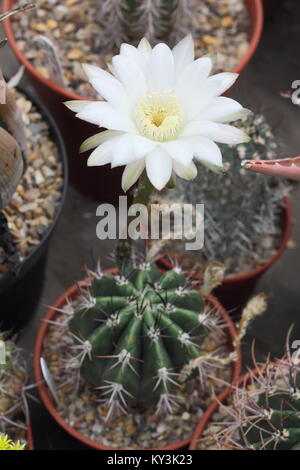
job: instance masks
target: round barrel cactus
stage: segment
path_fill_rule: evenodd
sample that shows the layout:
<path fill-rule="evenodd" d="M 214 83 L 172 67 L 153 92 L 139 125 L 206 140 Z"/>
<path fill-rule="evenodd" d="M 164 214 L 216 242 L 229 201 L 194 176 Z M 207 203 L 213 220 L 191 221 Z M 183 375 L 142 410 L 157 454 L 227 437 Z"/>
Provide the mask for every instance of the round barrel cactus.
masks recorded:
<path fill-rule="evenodd" d="M 255 409 L 256 413 L 252 418 L 248 415 L 241 432 L 241 439 L 242 445 L 255 450 L 300 450 L 300 373 L 298 372 L 289 389 L 283 390 L 274 388 L 272 383 L 258 398 Z"/>
<path fill-rule="evenodd" d="M 158 405 L 163 408 L 171 408 L 175 392 L 179 388 L 178 377 L 182 368 L 200 355 L 199 348 L 207 334 L 208 316 L 205 312 L 205 303 L 199 291 L 191 288 L 188 279 L 177 267 L 161 275 L 156 265 L 146 263 L 137 268 L 128 269 L 121 274 L 113 275 L 99 272 L 92 284 L 90 292 L 81 299 L 70 322 L 70 330 L 84 346 L 85 354 L 81 363 L 81 374 L 86 381 L 100 388 L 112 407 L 123 408 L 128 404 Z"/>

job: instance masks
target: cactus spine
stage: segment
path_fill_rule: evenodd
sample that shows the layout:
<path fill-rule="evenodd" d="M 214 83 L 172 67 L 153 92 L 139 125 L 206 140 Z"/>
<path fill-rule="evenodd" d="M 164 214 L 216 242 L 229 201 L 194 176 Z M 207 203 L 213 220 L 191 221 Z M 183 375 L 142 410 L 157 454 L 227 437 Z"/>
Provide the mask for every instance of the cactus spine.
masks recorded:
<path fill-rule="evenodd" d="M 256 372 L 252 372 L 242 384 L 236 388 L 232 398 L 232 403 L 224 407 L 224 420 L 221 431 L 213 432 L 219 448 L 229 448 L 235 450 L 300 450 L 300 375 L 299 358 L 295 361 L 289 354 L 277 363 L 267 362 Z"/>
<path fill-rule="evenodd" d="M 257 381 L 263 389 L 256 399 L 248 398 L 246 402 L 247 406 L 244 417 L 240 433 L 241 435 L 240 441 L 243 447 L 249 448 L 255 450 L 300 450 L 300 372 L 298 367 L 289 360 L 284 362 L 278 367 L 269 364 Z"/>
<path fill-rule="evenodd" d="M 13 341 L 6 339 L 5 335 L 0 333 L 0 404 L 0 432 L 6 433 L 7 426 L 13 424 L 15 420 L 23 409 L 23 392 L 25 384 L 27 380 L 27 373 L 20 355 L 20 351 L 16 346 Z"/>
<path fill-rule="evenodd" d="M 178 378 L 182 368 L 200 355 L 199 348 L 207 334 L 207 322 L 209 315 L 213 317 L 212 312 L 205 314 L 203 297 L 198 290 L 191 289 L 185 276 L 178 268 L 169 271 L 162 275 L 155 265 L 145 263 L 140 267 L 128 269 L 121 274 L 97 274 L 92 284 L 91 291 L 83 297 L 70 322 L 70 330 L 80 343 L 82 349 L 81 364 L 81 374 L 83 378 L 101 390 L 110 407 L 109 415 L 116 410 L 124 411 L 129 404 L 138 405 L 157 406 L 158 410 L 171 412 L 176 400 L 175 394 L 179 387 Z"/>

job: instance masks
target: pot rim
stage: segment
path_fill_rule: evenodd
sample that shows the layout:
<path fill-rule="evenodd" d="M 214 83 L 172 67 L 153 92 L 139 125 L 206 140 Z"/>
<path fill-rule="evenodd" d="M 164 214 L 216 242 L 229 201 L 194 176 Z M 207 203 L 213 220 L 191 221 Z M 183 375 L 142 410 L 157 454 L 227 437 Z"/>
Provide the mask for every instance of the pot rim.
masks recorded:
<path fill-rule="evenodd" d="M 266 271 L 281 257 L 284 252 L 286 248 L 292 232 L 292 205 L 290 200 L 286 195 L 283 200 L 284 201 L 284 205 L 282 209 L 283 222 L 282 235 L 280 244 L 275 254 L 263 265 L 256 269 L 249 272 L 238 275 L 225 277 L 222 283 L 224 285 L 235 283 L 246 280 L 254 278 L 261 275 Z M 173 266 L 166 256 L 162 256 L 155 261 L 160 264 L 163 269 L 172 269 Z M 193 274 L 193 278 L 203 281 L 203 276 L 199 274 Z M 148 247 L 151 246 L 151 241 L 147 240 Z"/>
<path fill-rule="evenodd" d="M 197 442 L 201 437 L 205 429 L 209 423 L 213 415 L 218 409 L 221 404 L 231 395 L 234 390 L 234 387 L 240 387 L 243 383 L 247 384 L 253 376 L 258 376 L 263 366 L 261 367 L 257 367 L 253 369 L 241 376 L 234 382 L 225 390 L 215 398 L 215 399 L 207 409 L 199 421 L 190 443 L 189 450 L 197 450 Z"/>
<path fill-rule="evenodd" d="M 65 302 L 67 298 L 72 298 L 78 292 L 78 284 L 74 284 L 62 294 L 48 311 L 42 321 L 38 331 L 35 343 L 33 362 L 34 374 L 39 394 L 43 403 L 52 417 L 66 432 L 79 441 L 91 448 L 98 450 L 126 450 L 104 445 L 85 436 L 77 431 L 64 420 L 57 411 L 53 401 L 44 382 L 40 365 L 40 358 L 42 354 L 43 342 L 51 323 L 47 322 L 58 314 L 56 309 L 61 307 Z M 224 308 L 214 296 L 210 295 L 207 298 L 221 313 L 227 324 L 227 333 L 230 344 L 232 345 L 237 334 L 236 328 Z M 176 450 L 188 445 L 191 441 L 192 435 L 186 438 L 156 449 L 146 449 L 149 450 Z M 242 362 L 241 351 L 240 346 L 237 350 L 238 357 L 236 361 L 232 363 L 232 382 L 236 381 L 240 374 Z M 113 274 L 119 271 L 116 268 L 105 270 L 106 273 Z M 84 283 L 91 278 L 87 278 L 79 283 Z"/>
<path fill-rule="evenodd" d="M 7 18 L 3 23 L 4 30 L 11 47 L 18 59 L 24 66 L 28 72 L 32 75 L 46 87 L 51 89 L 62 97 L 63 100 L 85 100 L 88 99 L 72 91 L 67 89 L 44 77 L 40 74 L 20 50 L 17 45 L 11 25 L 11 18 Z M 248 50 L 240 62 L 232 71 L 234 73 L 240 73 L 245 67 L 251 59 L 257 48 L 261 37 L 263 28 L 264 16 L 262 0 L 245 0 L 251 22 L 250 27 L 250 41 Z M 14 4 L 16 0 L 4 0 L 2 11 L 8 11 L 10 7 Z"/>
<path fill-rule="evenodd" d="M 21 264 L 21 270 L 19 276 L 22 276 L 23 271 L 43 245 L 48 242 L 59 220 L 65 203 L 68 187 L 69 174 L 68 165 L 68 161 L 66 149 L 62 135 L 52 115 L 42 103 L 39 97 L 35 96 L 28 90 L 21 86 L 17 86 L 16 90 L 23 94 L 28 98 L 41 114 L 44 121 L 48 124 L 50 139 L 52 139 L 57 146 L 59 159 L 62 164 L 62 175 L 63 181 L 61 195 L 61 199 L 54 218 L 51 224 L 46 231 L 39 243 L 26 257 Z M 0 286 L 2 282 L 14 282 L 17 278 L 9 273 L 4 274 L 0 274 Z"/>

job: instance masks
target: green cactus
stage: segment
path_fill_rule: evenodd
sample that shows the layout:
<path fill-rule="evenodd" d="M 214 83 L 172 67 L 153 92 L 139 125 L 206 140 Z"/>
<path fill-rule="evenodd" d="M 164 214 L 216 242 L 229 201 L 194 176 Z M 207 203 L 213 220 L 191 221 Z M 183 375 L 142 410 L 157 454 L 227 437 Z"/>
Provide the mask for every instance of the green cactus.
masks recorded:
<path fill-rule="evenodd" d="M 285 390 L 281 388 L 276 389 L 276 381 L 274 376 L 263 393 L 259 395 L 255 408 L 251 407 L 255 413 L 252 418 L 248 413 L 241 431 L 241 442 L 242 446 L 256 450 L 300 450 L 300 372 L 294 373 L 295 371 L 290 370 L 291 374 L 288 380 L 289 383 Z"/>
<path fill-rule="evenodd" d="M 171 32 L 172 26 L 172 16 L 178 5 L 178 0 L 123 0 L 123 6 L 125 13 L 124 27 L 128 37 L 136 37 L 141 38 L 145 34 L 150 39 L 164 39 Z"/>
<path fill-rule="evenodd" d="M 6 431 L 6 427 L 9 422 L 12 423 L 14 419 L 18 417 L 23 408 L 23 390 L 27 380 L 27 374 L 21 354 L 21 353 L 13 341 L 7 339 L 6 334 L 0 332 L 0 433 Z"/>
<path fill-rule="evenodd" d="M 189 281 L 179 269 L 175 268 L 162 275 L 155 265 L 145 263 L 141 266 L 115 275 L 98 273 L 92 283 L 91 292 L 84 295 L 70 322 L 70 330 L 82 346 L 81 369 L 81 376 L 90 383 L 99 388 L 108 399 L 111 409 L 124 409 L 125 405 L 156 405 L 161 409 L 171 410 L 175 393 L 179 386 L 177 379 L 182 368 L 200 355 L 199 347 L 207 335 L 207 321 L 208 315 L 204 314 L 204 300 L 199 291 L 189 287 Z"/>
<path fill-rule="evenodd" d="M 112 52 L 116 46 L 119 47 L 122 42 L 138 43 L 141 38 L 145 37 L 153 44 L 162 40 L 169 43 L 178 42 L 178 39 L 191 32 L 191 19 L 197 6 L 197 0 L 101 0 L 99 3 L 99 10 L 98 19 L 101 26 L 103 39 L 102 43 L 106 48 Z"/>

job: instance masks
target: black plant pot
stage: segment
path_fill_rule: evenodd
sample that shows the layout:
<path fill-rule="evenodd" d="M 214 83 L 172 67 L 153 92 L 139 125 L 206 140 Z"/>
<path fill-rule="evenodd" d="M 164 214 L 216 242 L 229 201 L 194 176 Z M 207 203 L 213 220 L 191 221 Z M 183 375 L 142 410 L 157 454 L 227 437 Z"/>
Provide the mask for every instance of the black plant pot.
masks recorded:
<path fill-rule="evenodd" d="M 24 327 L 34 313 L 38 304 L 43 288 L 48 249 L 52 234 L 57 224 L 65 201 L 68 182 L 68 167 L 66 151 L 62 137 L 58 128 L 51 114 L 44 107 L 37 98 L 33 98 L 30 93 L 21 89 L 19 90 L 32 101 L 49 125 L 51 137 L 58 147 L 58 151 L 63 167 L 63 179 L 62 198 L 52 225 L 49 227 L 40 243 L 27 257 L 23 262 L 17 277 L 12 274 L 0 274 L 0 330 L 14 333 Z"/>

